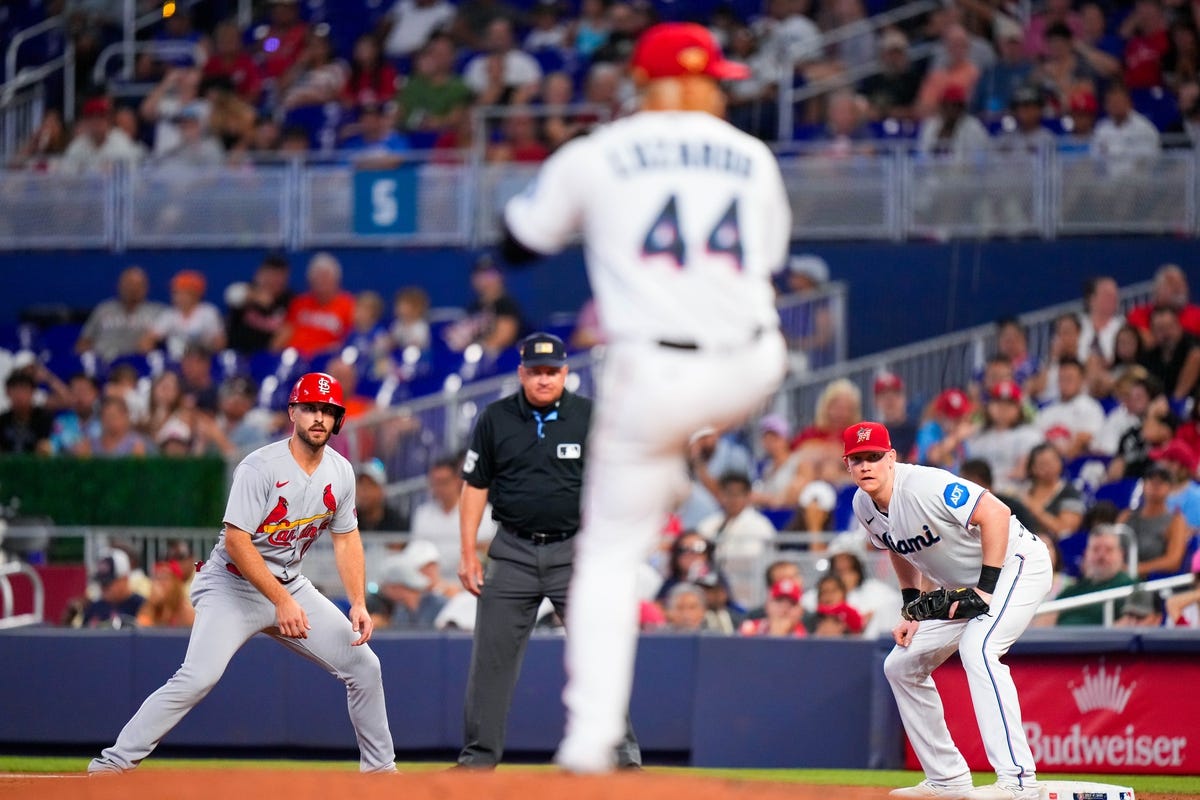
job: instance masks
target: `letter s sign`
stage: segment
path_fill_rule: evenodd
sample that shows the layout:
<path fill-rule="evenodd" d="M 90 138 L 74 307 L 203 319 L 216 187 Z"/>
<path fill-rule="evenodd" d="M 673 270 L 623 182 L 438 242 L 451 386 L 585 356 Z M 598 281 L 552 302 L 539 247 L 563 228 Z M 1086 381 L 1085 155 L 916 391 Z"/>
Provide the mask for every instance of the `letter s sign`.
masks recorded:
<path fill-rule="evenodd" d="M 353 232 L 357 234 L 393 235 L 415 233 L 417 228 L 416 200 L 418 192 L 419 169 L 417 164 L 404 165 L 392 170 L 356 170 L 353 175 Z"/>
<path fill-rule="evenodd" d="M 372 212 L 372 222 L 378 227 L 390 227 L 395 223 L 397 216 L 396 189 L 396 180 L 388 178 L 376 180 L 371 188 Z"/>

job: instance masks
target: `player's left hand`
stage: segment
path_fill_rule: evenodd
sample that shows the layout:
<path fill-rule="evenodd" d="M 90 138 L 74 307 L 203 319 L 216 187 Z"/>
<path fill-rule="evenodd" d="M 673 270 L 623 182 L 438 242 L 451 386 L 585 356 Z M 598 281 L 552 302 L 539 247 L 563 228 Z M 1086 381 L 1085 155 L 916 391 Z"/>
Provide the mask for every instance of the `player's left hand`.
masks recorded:
<path fill-rule="evenodd" d="M 356 641 L 352 642 L 352 646 L 359 646 L 368 642 L 372 636 L 373 630 L 373 621 L 364 604 L 360 604 L 351 607 L 349 614 L 349 618 L 352 623 L 353 630 L 361 635 Z"/>

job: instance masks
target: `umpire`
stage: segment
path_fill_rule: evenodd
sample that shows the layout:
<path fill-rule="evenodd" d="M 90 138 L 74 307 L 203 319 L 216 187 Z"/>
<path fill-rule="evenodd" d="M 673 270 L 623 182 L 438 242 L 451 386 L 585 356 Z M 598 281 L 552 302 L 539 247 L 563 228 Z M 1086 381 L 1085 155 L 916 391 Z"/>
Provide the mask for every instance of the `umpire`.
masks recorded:
<path fill-rule="evenodd" d="M 464 484 L 460 505 L 461 560 L 458 575 L 464 587 L 479 598 L 464 713 L 464 746 L 458 758 L 459 767 L 493 769 L 503 756 L 507 716 L 524 652 L 542 600 L 548 597 L 565 620 L 567 592 L 572 570 L 575 535 L 579 527 L 585 447 L 592 411 L 592 400 L 564 390 L 567 369 L 564 342 L 553 334 L 535 333 L 520 342 L 519 392 L 490 404 L 479 417 L 463 465 Z M 489 549 L 486 575 L 477 556 L 477 531 L 489 499 L 499 529 Z M 617 764 L 628 769 L 640 766 L 640 749 L 629 726 L 617 753 Z"/>

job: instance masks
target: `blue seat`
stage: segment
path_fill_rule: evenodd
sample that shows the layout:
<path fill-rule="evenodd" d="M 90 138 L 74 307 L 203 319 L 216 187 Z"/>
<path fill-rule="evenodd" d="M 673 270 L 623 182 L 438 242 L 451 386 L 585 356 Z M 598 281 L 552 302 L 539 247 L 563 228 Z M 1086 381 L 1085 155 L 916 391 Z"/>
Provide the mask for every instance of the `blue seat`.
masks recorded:
<path fill-rule="evenodd" d="M 1120 480 L 1101 485 L 1095 492 L 1095 502 L 1108 501 L 1113 503 L 1120 509 L 1129 509 L 1136 495 L 1141 495 L 1138 491 L 1141 479 L 1133 478 L 1125 478 Z"/>
<path fill-rule="evenodd" d="M 1060 568 L 1062 572 L 1074 578 L 1079 578 L 1081 574 L 1081 568 L 1083 556 L 1087 541 L 1088 531 L 1078 531 L 1058 541 L 1059 550 L 1062 558 Z"/>
<path fill-rule="evenodd" d="M 777 531 L 783 531 L 788 523 L 796 513 L 796 509 L 784 507 L 785 508 L 767 508 L 761 509 L 761 513 L 769 519 Z"/>
<path fill-rule="evenodd" d="M 854 522 L 854 517 L 852 505 L 853 497 L 857 489 L 856 485 L 850 484 L 840 488 L 837 493 L 837 497 L 833 513 L 833 526 L 835 531 L 843 532 L 850 529 Z"/>

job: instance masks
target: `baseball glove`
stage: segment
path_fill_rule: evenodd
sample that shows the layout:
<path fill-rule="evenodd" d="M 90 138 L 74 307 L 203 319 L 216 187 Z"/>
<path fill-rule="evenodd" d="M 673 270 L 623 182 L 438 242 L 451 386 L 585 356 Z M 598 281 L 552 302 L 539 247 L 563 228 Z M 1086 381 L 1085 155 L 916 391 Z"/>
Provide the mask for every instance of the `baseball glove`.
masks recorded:
<path fill-rule="evenodd" d="M 901 613 L 903 618 L 910 621 L 933 620 L 969 619 L 989 613 L 989 606 L 973 588 L 958 588 L 953 590 L 939 589 L 924 593 L 904 606 Z"/>

